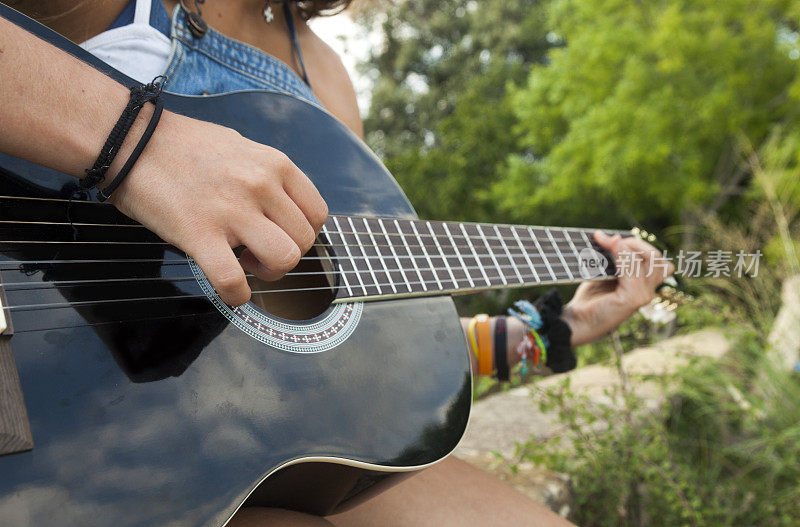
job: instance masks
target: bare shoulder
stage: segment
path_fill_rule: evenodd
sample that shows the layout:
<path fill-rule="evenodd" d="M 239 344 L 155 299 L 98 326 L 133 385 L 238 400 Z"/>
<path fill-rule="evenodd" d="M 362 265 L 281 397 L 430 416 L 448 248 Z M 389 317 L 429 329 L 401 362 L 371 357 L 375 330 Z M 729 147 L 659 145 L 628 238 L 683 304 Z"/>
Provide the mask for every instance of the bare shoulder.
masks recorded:
<path fill-rule="evenodd" d="M 358 136 L 363 138 L 363 125 L 357 103 L 355 89 L 347 71 L 340 57 L 334 50 L 309 28 L 304 37 L 304 57 L 312 88 L 324 107 L 340 120 Z"/>

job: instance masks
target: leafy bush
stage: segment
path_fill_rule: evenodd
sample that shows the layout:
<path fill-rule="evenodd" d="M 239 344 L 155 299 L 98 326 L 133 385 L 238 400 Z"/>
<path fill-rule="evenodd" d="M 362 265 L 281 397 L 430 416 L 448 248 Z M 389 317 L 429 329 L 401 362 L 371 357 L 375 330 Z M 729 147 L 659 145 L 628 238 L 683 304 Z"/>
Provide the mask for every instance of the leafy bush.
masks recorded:
<path fill-rule="evenodd" d="M 583 526 L 708 525 L 796 525 L 800 510 L 800 376 L 771 368 L 763 355 L 763 343 L 750 331 L 739 337 L 734 351 L 723 363 L 698 360 L 665 382 L 674 387 L 661 413 L 646 411 L 646 402 L 626 385 L 606 391 L 611 402 L 592 401 L 572 391 L 568 380 L 557 387 L 536 392 L 542 411 L 555 410 L 564 429 L 555 439 L 520 444 L 517 460 L 530 460 L 571 475 L 574 487 L 576 523 Z M 756 374 L 767 368 L 768 374 Z"/>

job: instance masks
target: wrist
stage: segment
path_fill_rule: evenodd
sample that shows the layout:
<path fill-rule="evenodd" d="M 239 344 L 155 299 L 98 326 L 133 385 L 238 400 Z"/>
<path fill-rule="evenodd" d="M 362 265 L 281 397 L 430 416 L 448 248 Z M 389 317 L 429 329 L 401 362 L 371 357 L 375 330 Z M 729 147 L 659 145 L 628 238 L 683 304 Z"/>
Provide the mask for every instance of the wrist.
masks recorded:
<path fill-rule="evenodd" d="M 587 343 L 591 341 L 587 328 L 586 317 L 582 310 L 571 302 L 564 306 L 561 316 L 562 320 L 567 324 L 571 332 L 571 346 L 576 347 Z"/>
<path fill-rule="evenodd" d="M 108 85 L 108 94 L 101 104 L 92 105 L 84 111 L 88 112 L 80 122 L 81 129 L 72 128 L 73 132 L 64 144 L 67 148 L 71 148 L 77 158 L 69 157 L 65 160 L 70 164 L 65 172 L 80 179 L 86 177 L 86 169 L 90 168 L 97 157 L 116 122 L 129 100 L 129 90 L 120 84 L 113 83 L 113 87 Z M 87 127 L 87 122 L 92 124 Z M 120 163 L 117 168 L 121 167 Z"/>
<path fill-rule="evenodd" d="M 114 179 L 127 160 L 131 155 L 137 143 L 142 136 L 153 114 L 156 106 L 152 103 L 146 103 L 139 112 L 134 122 L 124 140 L 113 162 L 110 164 L 104 180 L 97 186 L 101 190 L 105 189 Z"/>

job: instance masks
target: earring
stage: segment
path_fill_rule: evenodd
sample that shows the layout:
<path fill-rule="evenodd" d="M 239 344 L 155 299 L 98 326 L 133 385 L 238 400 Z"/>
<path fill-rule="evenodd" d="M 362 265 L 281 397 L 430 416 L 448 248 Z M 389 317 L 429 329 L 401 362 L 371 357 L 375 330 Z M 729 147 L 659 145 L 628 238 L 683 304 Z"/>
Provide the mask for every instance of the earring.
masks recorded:
<path fill-rule="evenodd" d="M 267 1 L 263 10 L 263 15 L 266 22 L 268 24 L 272 22 L 274 18 L 274 13 L 273 13 L 270 0 L 267 0 Z"/>

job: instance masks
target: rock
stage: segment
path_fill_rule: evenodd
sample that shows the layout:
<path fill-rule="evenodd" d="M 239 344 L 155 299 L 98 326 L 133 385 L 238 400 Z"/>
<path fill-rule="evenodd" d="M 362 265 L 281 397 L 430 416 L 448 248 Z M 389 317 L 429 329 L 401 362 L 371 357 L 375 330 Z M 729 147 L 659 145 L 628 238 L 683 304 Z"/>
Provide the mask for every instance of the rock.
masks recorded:
<path fill-rule="evenodd" d="M 616 368 L 605 365 L 593 365 L 538 380 L 533 387 L 524 386 L 492 395 L 473 404 L 469 425 L 465 435 L 455 453 L 460 456 L 469 456 L 496 451 L 508 458 L 513 456 L 516 444 L 528 441 L 531 437 L 544 438 L 551 437 L 557 428 L 555 415 L 541 413 L 533 403 L 532 390 L 554 386 L 570 376 L 572 389 L 575 393 L 587 395 L 593 399 L 607 401 L 606 389 L 621 382 Z M 720 357 L 727 353 L 730 345 L 720 330 L 708 329 L 688 334 L 670 338 L 649 347 L 632 350 L 623 357 L 623 365 L 629 375 L 662 375 L 673 372 L 681 365 L 685 365 L 692 356 Z M 663 398 L 657 381 L 636 382 L 636 393 L 653 402 L 652 407 L 658 406 Z"/>

